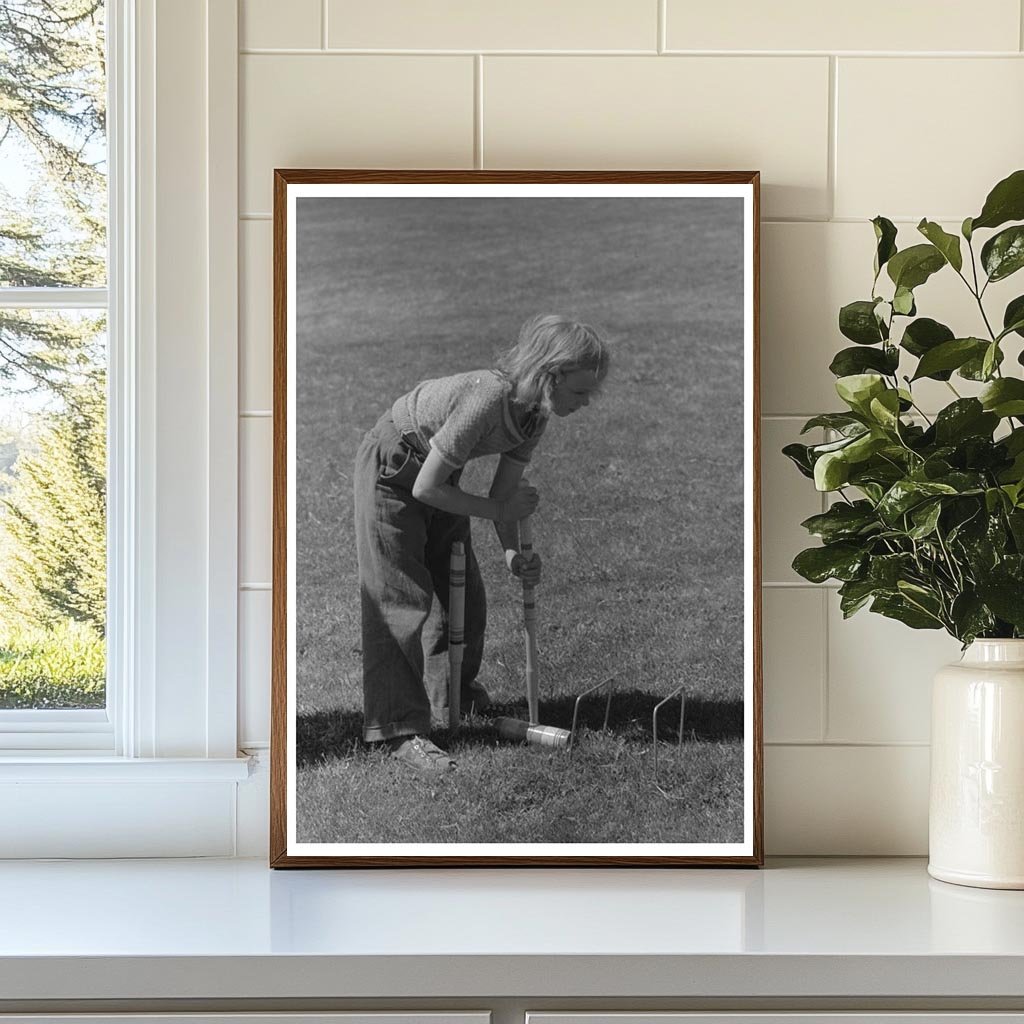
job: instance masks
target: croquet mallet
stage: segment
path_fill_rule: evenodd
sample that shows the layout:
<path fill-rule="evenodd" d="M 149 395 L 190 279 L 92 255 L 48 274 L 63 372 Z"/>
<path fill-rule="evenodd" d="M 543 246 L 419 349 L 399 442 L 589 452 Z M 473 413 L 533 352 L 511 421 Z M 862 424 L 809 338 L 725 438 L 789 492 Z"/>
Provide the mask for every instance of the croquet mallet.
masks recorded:
<path fill-rule="evenodd" d="M 523 598 L 523 616 L 526 641 L 526 657 L 525 678 L 529 720 L 530 725 L 539 725 L 538 660 L 538 654 L 536 634 L 537 618 L 535 587 L 524 579 L 522 586 Z M 533 540 L 532 517 L 528 516 L 519 521 L 520 553 L 528 562 L 533 556 Z"/>
<path fill-rule="evenodd" d="M 539 724 L 539 662 L 537 644 L 537 612 L 534 585 L 523 581 L 523 604 L 526 645 L 526 688 L 529 722 L 509 717 L 497 718 L 496 723 L 499 735 L 506 738 L 522 740 L 532 745 L 563 748 L 569 745 L 570 731 L 551 726 Z M 533 554 L 533 534 L 531 516 L 519 521 L 520 553 L 528 560 Z"/>

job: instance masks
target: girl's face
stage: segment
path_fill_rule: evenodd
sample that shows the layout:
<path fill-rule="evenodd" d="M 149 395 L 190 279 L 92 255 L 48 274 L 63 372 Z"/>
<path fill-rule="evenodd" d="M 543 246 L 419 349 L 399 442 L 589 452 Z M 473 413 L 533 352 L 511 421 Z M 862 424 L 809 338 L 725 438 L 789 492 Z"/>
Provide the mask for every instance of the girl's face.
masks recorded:
<path fill-rule="evenodd" d="M 551 390 L 552 410 L 553 414 L 560 417 L 565 417 L 588 405 L 591 397 L 599 388 L 600 384 L 594 371 L 586 369 L 578 369 L 563 373 L 555 374 Z"/>

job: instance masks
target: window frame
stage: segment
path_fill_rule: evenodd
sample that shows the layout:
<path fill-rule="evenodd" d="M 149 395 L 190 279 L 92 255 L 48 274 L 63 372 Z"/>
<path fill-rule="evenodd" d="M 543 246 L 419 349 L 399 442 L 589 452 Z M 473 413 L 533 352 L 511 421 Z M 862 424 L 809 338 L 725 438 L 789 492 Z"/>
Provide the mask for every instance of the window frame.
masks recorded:
<path fill-rule="evenodd" d="M 120 675 L 111 671 L 113 645 L 120 642 L 121 627 L 116 613 L 111 623 L 112 560 L 118 572 L 122 560 L 111 525 L 111 512 L 123 499 L 132 482 L 116 478 L 111 471 L 114 431 L 123 434 L 123 423 L 114 424 L 111 396 L 127 334 L 125 326 L 115 314 L 111 297 L 121 291 L 110 284 L 131 262 L 127 254 L 132 222 L 121 182 L 132 180 L 135 168 L 127 138 L 134 111 L 132 83 L 134 72 L 128 25 L 133 7 L 132 0 L 105 0 L 108 200 L 106 287 L 0 287 L 0 308 L 40 310 L 105 310 L 107 317 L 108 428 L 107 433 L 107 580 L 108 596 L 105 707 L 101 709 L 0 709 L 0 753 L 30 751 L 39 753 L 84 752 L 113 755 L 117 746 L 114 721 Z M 118 493 L 111 497 L 111 483 Z"/>
<path fill-rule="evenodd" d="M 248 776 L 248 760 L 237 757 L 238 454 L 237 315 L 237 0 L 107 0 L 109 217 L 107 290 L 108 330 L 108 683 L 105 722 L 93 710 L 58 710 L 0 714 L 0 782 L 81 777 L 81 762 L 110 765 L 109 778 L 236 781 Z M 0 813 L 6 794 L 0 784 Z"/>

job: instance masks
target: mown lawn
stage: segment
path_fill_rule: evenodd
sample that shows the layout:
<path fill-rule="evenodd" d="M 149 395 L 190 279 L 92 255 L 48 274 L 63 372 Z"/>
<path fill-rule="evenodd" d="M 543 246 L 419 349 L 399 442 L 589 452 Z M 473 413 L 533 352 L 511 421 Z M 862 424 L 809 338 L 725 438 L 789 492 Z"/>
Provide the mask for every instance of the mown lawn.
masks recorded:
<path fill-rule="evenodd" d="M 297 474 L 298 833 L 301 841 L 725 842 L 741 839 L 743 742 L 742 341 L 739 200 L 299 200 Z M 475 721 L 453 741 L 461 768 L 445 780 L 420 780 L 362 744 L 358 600 L 351 518 L 351 463 L 361 435 L 393 399 L 422 378 L 490 365 L 528 316 L 541 311 L 564 311 L 600 325 L 616 343 L 613 369 L 601 399 L 573 417 L 551 423 L 528 474 L 542 494 L 534 529 L 546 572 L 539 590 L 542 721 L 567 727 L 577 693 L 611 674 L 619 687 L 607 736 L 587 731 L 573 755 L 497 743 L 485 721 Z M 505 571 L 490 523 L 475 521 L 474 540 L 489 594 L 488 645 L 482 679 L 505 713 L 525 714 L 520 589 Z M 668 747 L 673 714 L 665 714 L 664 778 L 658 787 L 652 775 L 650 709 L 681 682 L 688 692 L 683 750 Z M 494 462 L 473 463 L 462 486 L 485 493 Z M 590 727 L 601 725 L 602 700 L 588 711 Z"/>

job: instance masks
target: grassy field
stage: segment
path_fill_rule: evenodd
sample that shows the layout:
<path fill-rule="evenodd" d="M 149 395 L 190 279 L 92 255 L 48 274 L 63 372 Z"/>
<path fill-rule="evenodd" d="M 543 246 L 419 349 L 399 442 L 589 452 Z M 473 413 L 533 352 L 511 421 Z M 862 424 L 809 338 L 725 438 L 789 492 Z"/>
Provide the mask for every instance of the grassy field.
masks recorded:
<path fill-rule="evenodd" d="M 13 627 L 0 623 L 0 709 L 101 708 L 105 706 L 105 641 L 86 625 L 69 621 L 47 630 Z"/>
<path fill-rule="evenodd" d="M 742 839 L 743 691 L 742 277 L 739 200 L 315 200 L 298 201 L 297 601 L 298 831 L 300 841 L 734 842 Z M 567 727 L 577 693 L 611 674 L 617 682 L 609 733 L 599 736 L 603 700 L 588 709 L 588 729 L 573 756 L 497 743 L 485 720 L 476 720 L 451 743 L 461 768 L 440 781 L 414 778 L 362 743 L 358 596 L 351 516 L 351 465 L 360 437 L 392 400 L 420 379 L 491 365 L 529 315 L 551 311 L 570 313 L 602 327 L 617 346 L 605 394 L 587 409 L 550 425 L 528 474 L 542 495 L 534 532 L 546 566 L 539 601 L 542 721 Z M 474 540 L 489 593 L 488 643 L 481 680 L 499 703 L 492 711 L 524 715 L 521 591 L 505 570 L 490 523 L 474 521 Z M 687 686 L 686 741 L 680 751 L 667 745 L 676 711 L 666 708 L 661 786 L 652 776 L 650 718 L 654 704 L 681 682 Z M 463 475 L 464 488 L 485 493 L 495 462 L 481 459 Z"/>

